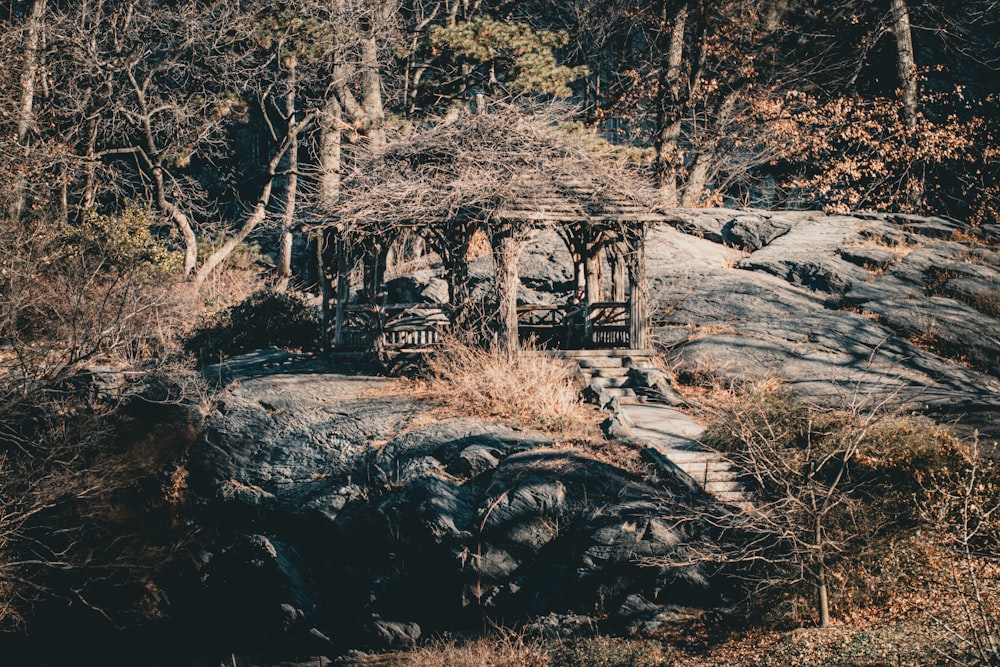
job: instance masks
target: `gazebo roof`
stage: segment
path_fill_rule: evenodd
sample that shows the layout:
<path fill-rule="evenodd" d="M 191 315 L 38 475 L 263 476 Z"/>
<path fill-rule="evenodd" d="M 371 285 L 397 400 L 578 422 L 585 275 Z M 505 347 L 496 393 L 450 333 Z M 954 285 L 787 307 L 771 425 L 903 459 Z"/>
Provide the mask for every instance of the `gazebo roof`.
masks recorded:
<path fill-rule="evenodd" d="M 343 187 L 349 194 L 331 208 L 327 217 L 314 226 L 366 235 L 386 235 L 395 230 L 432 229 L 453 219 L 475 219 L 484 222 L 537 225 L 582 224 L 610 229 L 623 224 L 664 220 L 655 210 L 655 198 L 641 180 L 608 155 L 592 150 L 562 129 L 550 113 L 527 115 L 513 107 L 488 114 L 463 116 L 426 125 L 391 143 L 381 154 L 361 162 L 344 178 Z"/>
<path fill-rule="evenodd" d="M 650 222 L 666 220 L 665 216 L 650 209 L 648 205 L 617 192 L 606 186 L 597 190 L 592 183 L 581 180 L 557 180 L 557 177 L 530 173 L 518 180 L 509 198 L 491 214 L 494 218 L 504 220 L 522 220 L 546 223 L 589 223 Z"/>

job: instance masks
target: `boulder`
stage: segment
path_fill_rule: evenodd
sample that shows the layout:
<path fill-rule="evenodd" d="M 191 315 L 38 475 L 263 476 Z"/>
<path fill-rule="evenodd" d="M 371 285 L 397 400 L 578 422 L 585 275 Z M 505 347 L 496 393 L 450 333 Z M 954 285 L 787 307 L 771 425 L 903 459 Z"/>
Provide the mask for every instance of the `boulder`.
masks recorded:
<path fill-rule="evenodd" d="M 726 223 L 721 230 L 722 243 L 745 251 L 752 252 L 759 250 L 769 244 L 777 238 L 789 232 L 792 227 L 791 223 L 780 218 L 775 219 L 769 216 L 739 216 Z"/>
<path fill-rule="evenodd" d="M 658 369 L 637 368 L 633 367 L 629 369 L 628 381 L 626 386 L 635 390 L 637 395 L 646 397 L 646 400 L 667 404 L 673 407 L 677 407 L 685 404 L 683 397 L 676 391 L 667 375 Z"/>
<path fill-rule="evenodd" d="M 870 271 L 883 271 L 894 263 L 899 260 L 899 254 L 889 249 L 862 247 L 848 247 L 846 248 L 840 248 L 836 251 L 843 259 L 851 263 L 864 268 Z"/>
<path fill-rule="evenodd" d="M 419 625 L 415 623 L 376 619 L 373 623 L 373 627 L 381 645 L 385 648 L 397 648 L 414 646 L 421 636 L 421 630 Z"/>
<path fill-rule="evenodd" d="M 223 620 L 226 633 L 263 641 L 285 639 L 289 633 L 301 629 L 302 621 L 316 609 L 308 583 L 299 566 L 299 556 L 293 547 L 263 535 L 241 535 L 235 542 L 210 559 L 205 568 L 203 577 L 213 615 Z"/>
<path fill-rule="evenodd" d="M 976 368 L 1000 378 L 1000 331 L 996 318 L 982 313 L 963 303 L 946 297 L 930 297 L 917 300 L 884 299 L 866 302 L 863 307 L 865 312 L 871 314 L 899 335 L 914 341 L 917 345 L 954 359 L 961 359 Z"/>

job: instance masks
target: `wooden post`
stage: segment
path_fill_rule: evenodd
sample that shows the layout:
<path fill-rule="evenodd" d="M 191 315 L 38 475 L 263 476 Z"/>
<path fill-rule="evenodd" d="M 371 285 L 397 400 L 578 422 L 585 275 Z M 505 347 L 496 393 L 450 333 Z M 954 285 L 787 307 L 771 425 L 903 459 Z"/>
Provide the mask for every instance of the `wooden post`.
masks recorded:
<path fill-rule="evenodd" d="M 364 278 L 365 292 L 368 302 L 372 305 L 378 305 L 385 281 L 386 263 L 389 254 L 390 244 L 384 244 L 378 241 L 374 241 L 365 248 L 364 267 Z"/>
<path fill-rule="evenodd" d="M 591 245 L 588 249 L 587 255 L 584 258 L 585 286 L 586 301 L 588 305 L 599 302 L 603 300 L 601 261 L 601 247 L 596 245 Z"/>
<path fill-rule="evenodd" d="M 335 330 L 334 343 L 335 347 L 340 348 L 344 345 L 344 332 L 345 316 L 344 307 L 350 296 L 349 272 L 351 263 L 347 255 L 351 252 L 348 244 L 342 239 L 338 237 L 336 245 L 336 256 L 337 276 L 335 310 Z"/>
<path fill-rule="evenodd" d="M 611 301 L 620 303 L 626 301 L 627 285 L 628 279 L 627 274 L 628 270 L 625 253 L 620 243 L 616 243 L 609 247 L 607 255 L 611 271 Z"/>
<path fill-rule="evenodd" d="M 450 317 L 453 325 L 459 329 L 463 329 L 467 323 L 470 307 L 469 282 L 469 271 L 467 255 L 469 243 L 467 238 L 457 242 L 455 246 L 442 254 L 449 291 Z"/>
<path fill-rule="evenodd" d="M 518 347 L 517 293 L 519 284 L 518 267 L 519 257 L 524 241 L 510 224 L 505 224 L 500 228 L 491 233 L 490 238 L 496 268 L 495 283 L 498 303 L 497 312 L 497 346 L 508 355 L 516 354 Z"/>
<path fill-rule="evenodd" d="M 634 227 L 629 230 L 629 322 L 629 344 L 632 349 L 644 350 L 648 348 L 648 308 L 649 292 L 646 268 L 645 249 L 645 225 L 641 222 L 634 222 Z"/>

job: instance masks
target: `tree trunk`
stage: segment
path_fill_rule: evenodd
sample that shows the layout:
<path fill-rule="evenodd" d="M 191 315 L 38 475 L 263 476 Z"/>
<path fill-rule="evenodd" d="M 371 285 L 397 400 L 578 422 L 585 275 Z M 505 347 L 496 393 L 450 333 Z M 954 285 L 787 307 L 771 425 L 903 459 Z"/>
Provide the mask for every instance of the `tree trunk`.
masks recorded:
<path fill-rule="evenodd" d="M 341 255 L 342 243 L 338 235 L 333 252 L 325 247 L 331 243 L 331 234 L 321 232 L 318 238 L 317 270 L 323 295 L 324 347 L 329 351 L 331 343 L 337 347 L 343 346 L 343 302 L 341 298 L 341 282 L 348 282 L 341 276 L 343 272 Z M 342 109 L 336 95 L 332 93 L 327 96 L 324 110 L 320 116 L 318 197 L 321 207 L 334 205 L 339 198 L 341 175 L 341 155 L 343 124 Z M 334 338 L 330 341 L 330 302 L 336 298 L 336 311 L 333 318 Z M 336 274 L 331 276 L 330 271 L 332 262 L 336 262 Z M 332 279 L 336 280 L 336 287 L 330 283 Z"/>
<path fill-rule="evenodd" d="M 491 236 L 491 244 L 493 250 L 496 274 L 495 279 L 495 286 L 497 297 L 497 348 L 509 356 L 516 354 L 518 347 L 517 294 L 519 283 L 518 269 L 519 257 L 523 244 L 514 230 L 509 228 L 494 232 Z"/>
<path fill-rule="evenodd" d="M 19 102 L 17 130 L 17 139 L 20 146 L 26 147 L 29 135 L 34 123 L 34 107 L 35 89 L 40 52 L 39 47 L 41 39 L 42 23 L 48 0 L 33 0 L 27 18 L 24 32 L 25 36 L 23 55 L 23 66 L 20 79 L 21 86 Z"/>
<path fill-rule="evenodd" d="M 830 617 L 825 563 L 822 560 L 822 555 L 819 555 L 820 560 L 817 575 L 817 608 L 820 628 L 828 628 L 830 625 Z M 821 540 L 821 535 L 817 528 L 817 540 Z M 818 541 L 817 547 L 821 546 Z"/>
<path fill-rule="evenodd" d="M 656 162 L 657 184 L 662 202 L 668 206 L 676 206 L 678 201 L 678 188 L 677 183 L 678 173 L 681 163 L 679 143 L 683 113 L 683 102 L 681 69 L 687 16 L 687 7 L 680 8 L 672 24 L 666 62 L 660 84 L 660 101 L 658 112 L 657 125 L 659 129 L 656 139 Z"/>
<path fill-rule="evenodd" d="M 711 175 L 720 162 L 719 151 L 721 140 L 726 131 L 726 127 L 735 106 L 737 94 L 733 92 L 728 94 L 716 111 L 713 126 L 710 137 L 704 141 L 697 154 L 682 197 L 681 206 L 690 207 L 698 205 L 703 199 Z"/>
<path fill-rule="evenodd" d="M 830 621 L 825 559 L 823 547 L 824 543 L 821 517 L 817 516 L 815 521 L 814 532 L 814 546 L 817 562 L 816 578 L 817 592 L 817 608 L 819 620 L 819 627 L 824 628 L 829 627 Z"/>
<path fill-rule="evenodd" d="M 320 152 L 319 159 L 320 165 L 319 194 L 320 200 L 323 204 L 330 205 L 338 200 L 340 192 L 342 134 L 344 126 L 342 108 L 335 95 L 331 94 L 326 101 L 326 106 L 320 121 Z"/>
<path fill-rule="evenodd" d="M 26 160 L 30 154 L 30 134 L 35 122 L 34 106 L 35 96 L 35 87 L 38 74 L 41 36 L 44 16 L 48 0 L 33 0 L 27 16 L 24 30 L 23 65 L 20 78 L 20 90 L 16 134 L 17 142 Z M 10 208 L 11 219 L 18 219 L 26 206 L 25 189 L 27 185 L 22 176 L 13 185 L 13 196 Z"/>
<path fill-rule="evenodd" d="M 892 17 L 892 28 L 897 47 L 897 71 L 899 86 L 901 93 L 901 115 L 907 127 L 911 130 L 915 129 L 917 120 L 917 86 L 916 67 L 910 22 L 908 10 L 905 0 L 890 0 Z"/>
<path fill-rule="evenodd" d="M 708 146 L 701 149 L 696 156 L 681 201 L 682 207 L 692 207 L 701 202 L 706 187 L 710 168 L 715 156 L 713 147 Z"/>
<path fill-rule="evenodd" d="M 385 121 L 382 97 L 380 69 L 378 57 L 378 45 L 375 36 L 371 35 L 365 39 L 362 45 L 362 73 L 363 87 L 362 106 L 365 116 L 365 124 L 369 141 L 369 148 L 374 153 L 379 153 L 385 145 L 386 138 L 384 125 Z"/>
<path fill-rule="evenodd" d="M 96 160 L 95 156 L 98 127 L 98 123 L 96 119 L 92 119 L 89 123 L 89 128 L 87 144 L 85 153 L 86 161 L 85 173 L 83 191 L 80 201 L 80 208 L 79 215 L 82 219 L 88 210 L 94 207 L 96 200 Z"/>
<path fill-rule="evenodd" d="M 285 204 L 281 224 L 276 274 L 275 289 L 281 291 L 286 290 L 292 275 L 291 261 L 294 237 L 292 229 L 295 218 L 298 174 L 298 133 L 291 135 L 288 151 L 288 172 Z M 286 99 L 286 114 L 289 124 L 294 124 L 296 111 L 296 64 L 293 57 L 287 62 L 289 87 Z"/>
<path fill-rule="evenodd" d="M 196 271 L 192 280 L 197 285 L 201 285 L 217 266 L 222 263 L 243 240 L 260 224 L 266 219 L 267 207 L 271 198 L 274 182 L 280 163 L 291 146 L 293 141 L 304 128 L 312 122 L 313 116 L 308 114 L 302 121 L 290 123 L 283 141 L 269 163 L 266 175 L 266 180 L 256 203 L 253 209 L 241 228 L 220 247 L 214 251 Z"/>
<path fill-rule="evenodd" d="M 824 576 L 819 583 L 818 590 L 818 595 L 819 627 L 824 628 L 828 628 L 830 624 L 830 619 L 829 610 L 827 585 Z"/>
<path fill-rule="evenodd" d="M 197 238 L 190 220 L 177 204 L 167 198 L 162 166 L 154 166 L 151 171 L 157 205 L 164 214 L 168 216 L 180 233 L 184 248 L 183 272 L 185 276 L 193 276 L 197 264 L 198 246 Z"/>

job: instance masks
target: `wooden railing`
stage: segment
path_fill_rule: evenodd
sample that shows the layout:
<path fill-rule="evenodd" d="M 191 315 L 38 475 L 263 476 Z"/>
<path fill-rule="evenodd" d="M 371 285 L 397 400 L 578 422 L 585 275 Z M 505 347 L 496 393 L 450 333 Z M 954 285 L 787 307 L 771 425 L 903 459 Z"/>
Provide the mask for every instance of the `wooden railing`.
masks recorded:
<path fill-rule="evenodd" d="M 526 304 L 517 306 L 518 330 L 519 339 L 523 342 L 532 341 L 538 346 L 557 348 L 566 346 L 566 336 L 567 332 L 565 307 L 552 304 Z"/>
<path fill-rule="evenodd" d="M 523 341 L 532 339 L 540 346 L 558 348 L 629 347 L 629 315 L 628 304 L 624 302 L 600 302 L 592 304 L 586 309 L 582 306 L 545 304 L 532 304 L 517 306 L 519 338 Z M 361 350 L 380 348 L 387 350 L 423 350 L 435 346 L 450 325 L 448 306 L 433 304 L 391 304 L 383 306 L 351 305 L 344 306 L 340 349 Z"/>
<path fill-rule="evenodd" d="M 523 340 L 533 339 L 540 345 L 551 347 L 568 348 L 591 347 L 629 347 L 629 307 L 627 302 L 600 302 L 591 304 L 587 310 L 583 306 L 534 304 L 518 306 L 518 321 L 519 337 Z"/>
<path fill-rule="evenodd" d="M 591 304 L 588 321 L 588 343 L 594 347 L 629 347 L 629 306 L 627 302 L 599 302 Z"/>
<path fill-rule="evenodd" d="M 379 348 L 390 350 L 427 349 L 437 344 L 441 336 L 450 326 L 450 320 L 445 306 L 431 304 L 388 304 L 383 306 L 349 305 L 344 307 L 341 348 L 359 350 Z"/>

